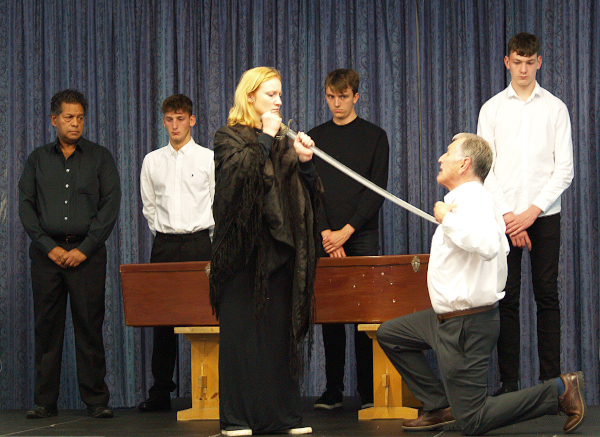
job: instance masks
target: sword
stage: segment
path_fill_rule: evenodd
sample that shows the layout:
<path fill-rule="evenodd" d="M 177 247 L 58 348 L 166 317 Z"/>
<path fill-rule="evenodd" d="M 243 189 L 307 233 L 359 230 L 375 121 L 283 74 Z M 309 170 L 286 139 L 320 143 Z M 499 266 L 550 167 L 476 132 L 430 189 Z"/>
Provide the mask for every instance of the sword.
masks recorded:
<path fill-rule="evenodd" d="M 439 226 L 439 224 L 434 217 L 418 208 L 392 194 L 386 190 L 378 186 L 335 159 L 315 146 L 312 146 L 311 149 L 315 155 L 363 185 L 397 205 Z M 293 140 L 297 138 L 297 133 L 292 130 L 287 126 L 282 124 L 283 133 Z"/>

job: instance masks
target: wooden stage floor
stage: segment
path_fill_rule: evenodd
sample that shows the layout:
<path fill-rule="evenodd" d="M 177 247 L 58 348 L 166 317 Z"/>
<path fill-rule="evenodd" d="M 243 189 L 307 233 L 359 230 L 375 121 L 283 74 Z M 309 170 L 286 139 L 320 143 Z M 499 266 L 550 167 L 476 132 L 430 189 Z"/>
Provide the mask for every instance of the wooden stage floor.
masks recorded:
<path fill-rule="evenodd" d="M 126 437 L 138 436 L 151 437 L 188 436 L 201 437 L 206 436 L 214 437 L 220 434 L 219 421 L 197 421 L 177 422 L 175 411 L 191 407 L 191 402 L 188 398 L 173 399 L 173 411 L 150 413 L 142 413 L 135 409 L 116 409 L 114 419 L 96 419 L 86 416 L 85 411 L 79 410 L 60 411 L 57 417 L 36 420 L 26 419 L 24 410 L 0 410 L 0 436 L 35 436 Z M 313 437 L 394 437 L 402 434 L 417 437 L 453 437 L 462 435 L 457 429 L 448 429 L 429 432 L 402 432 L 400 420 L 387 420 L 357 421 L 357 411 L 359 398 L 344 398 L 344 408 L 330 411 L 313 410 L 312 405 L 316 398 L 304 398 L 304 425 L 313 427 Z M 506 427 L 490 432 L 486 436 L 537 437 L 551 437 L 563 434 L 562 428 L 567 416 L 546 416 L 542 418 Z M 600 405 L 589 408 L 583 425 L 571 435 L 578 436 L 600 436 Z"/>

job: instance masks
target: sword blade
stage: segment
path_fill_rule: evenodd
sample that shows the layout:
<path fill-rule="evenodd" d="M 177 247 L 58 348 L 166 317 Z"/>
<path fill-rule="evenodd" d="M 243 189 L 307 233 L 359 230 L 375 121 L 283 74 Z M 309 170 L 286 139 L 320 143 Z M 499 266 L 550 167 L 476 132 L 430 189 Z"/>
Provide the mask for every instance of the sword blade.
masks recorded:
<path fill-rule="evenodd" d="M 368 188 L 399 206 L 439 226 L 439 224 L 434 217 L 418 208 L 392 194 L 386 190 L 378 186 L 369 180 L 365 178 L 315 146 L 311 148 L 314 154 L 342 172 Z M 295 140 L 297 133 L 286 127 L 285 128 L 285 134 L 292 139 Z"/>

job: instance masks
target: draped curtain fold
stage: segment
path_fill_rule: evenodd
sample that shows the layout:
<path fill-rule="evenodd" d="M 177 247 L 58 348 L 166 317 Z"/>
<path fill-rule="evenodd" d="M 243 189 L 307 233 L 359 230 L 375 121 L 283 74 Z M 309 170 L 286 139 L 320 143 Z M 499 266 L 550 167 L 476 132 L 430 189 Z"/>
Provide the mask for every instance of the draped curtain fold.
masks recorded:
<path fill-rule="evenodd" d="M 598 404 L 599 296 L 598 238 L 600 123 L 600 6 L 595 0 L 467 0 L 319 0 L 61 0 L 0 0 L 0 139 L 0 409 L 26 408 L 32 406 L 34 373 L 33 312 L 28 254 L 29 240 L 18 219 L 18 180 L 29 152 L 55 138 L 49 118 L 49 101 L 54 92 L 71 86 L 84 92 L 89 101 L 84 136 L 111 149 L 120 171 L 123 196 L 118 222 L 108 242 L 108 269 L 104 333 L 111 406 L 128 408 L 143 400 L 152 381 L 150 370 L 152 330 L 125 326 L 118 268 L 120 264 L 148 262 L 152 238 L 140 209 L 139 174 L 144 155 L 169 142 L 162 124 L 161 103 L 169 95 L 180 92 L 191 96 L 198 122 L 192 132 L 195 141 L 212 149 L 213 133 L 225 123 L 238 79 L 246 69 L 262 64 L 277 67 L 283 76 L 283 119 L 293 119 L 293 129 L 306 131 L 330 118 L 322 87 L 326 74 L 337 67 L 355 68 L 361 76 L 357 113 L 387 130 L 391 152 L 388 190 L 429 213 L 446 191 L 437 185 L 438 159 L 456 132 L 475 132 L 479 108 L 488 99 L 508 85 L 510 79 L 503 64 L 507 41 L 515 32 L 528 31 L 540 37 L 543 64 L 538 76 L 540 84 L 568 104 L 573 128 L 575 179 L 563 197 L 560 279 L 563 349 L 561 358 L 564 372 L 582 369 L 586 375 L 585 396 L 589 404 Z M 427 253 L 435 226 L 385 201 L 381 216 L 382 254 Z M 535 385 L 538 375 L 535 307 L 528 266 L 523 274 L 521 386 Z M 83 408 L 78 392 L 72 325 L 67 323 L 59 408 Z M 319 334 L 302 387 L 304 395 L 318 396 L 324 388 L 324 359 Z M 189 343 L 181 338 L 177 372 L 178 396 L 190 396 Z M 346 376 L 346 395 L 355 395 L 356 377 L 349 364 Z M 491 360 L 490 389 L 499 387 L 496 359 Z M 352 338 L 348 336 L 347 363 L 354 363 Z"/>

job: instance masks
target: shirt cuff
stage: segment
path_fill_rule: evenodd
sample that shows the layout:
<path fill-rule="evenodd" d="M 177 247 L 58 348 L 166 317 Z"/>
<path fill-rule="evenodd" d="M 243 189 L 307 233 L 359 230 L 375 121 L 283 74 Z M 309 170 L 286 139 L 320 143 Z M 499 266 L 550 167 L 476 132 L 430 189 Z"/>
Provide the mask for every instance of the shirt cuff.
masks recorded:
<path fill-rule="evenodd" d="M 91 239 L 86 237 L 84 240 L 77 248 L 79 250 L 85 255 L 89 258 L 92 253 L 94 250 L 94 245 Z"/>
<path fill-rule="evenodd" d="M 544 202 L 540 199 L 535 199 L 533 203 L 533 205 L 540 209 L 541 211 L 540 216 L 543 216 L 546 212 L 552 205 L 553 203 L 548 204 L 548 202 Z"/>
<path fill-rule="evenodd" d="M 350 224 L 355 230 L 355 232 L 359 231 L 368 221 L 369 220 L 355 215 L 348 220 L 348 224 Z"/>
<path fill-rule="evenodd" d="M 445 215 L 443 220 L 442 221 L 441 225 L 444 232 L 446 234 L 450 233 L 456 226 L 456 218 L 457 220 L 456 214 L 450 211 L 448 211 Z"/>
<path fill-rule="evenodd" d="M 316 169 L 313 160 L 310 160 L 305 162 L 300 162 L 299 160 L 298 166 L 299 172 L 301 175 L 308 183 L 313 184 L 316 179 Z"/>
<path fill-rule="evenodd" d="M 263 160 L 266 161 L 266 160 L 269 155 L 274 141 L 274 137 L 264 133 L 260 133 L 258 137 L 258 141 L 259 143 L 263 148 Z"/>
<path fill-rule="evenodd" d="M 59 245 L 50 237 L 48 236 L 44 236 L 39 238 L 37 245 L 43 249 L 46 253 L 47 254 L 56 247 Z"/>

